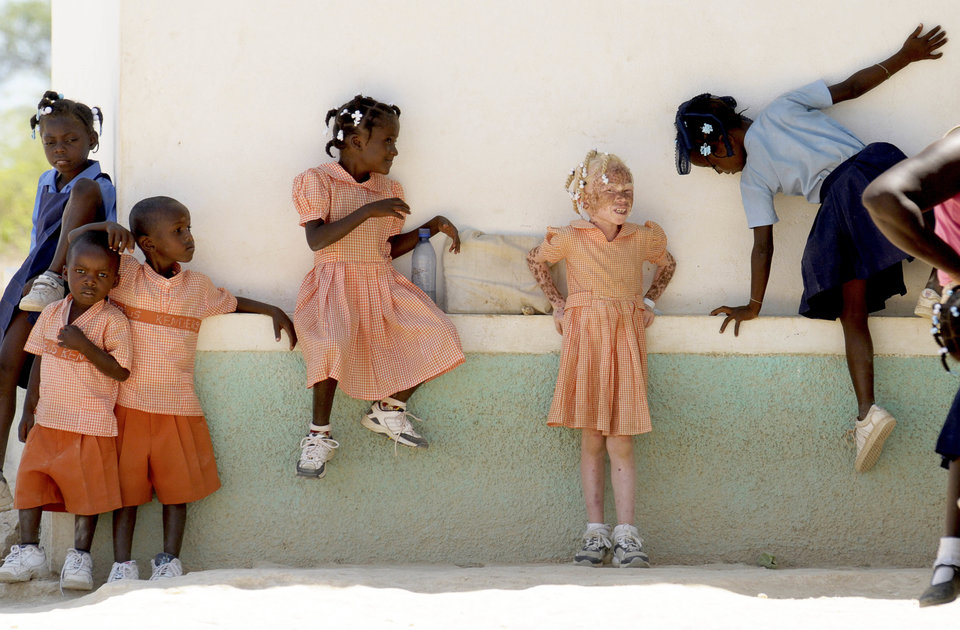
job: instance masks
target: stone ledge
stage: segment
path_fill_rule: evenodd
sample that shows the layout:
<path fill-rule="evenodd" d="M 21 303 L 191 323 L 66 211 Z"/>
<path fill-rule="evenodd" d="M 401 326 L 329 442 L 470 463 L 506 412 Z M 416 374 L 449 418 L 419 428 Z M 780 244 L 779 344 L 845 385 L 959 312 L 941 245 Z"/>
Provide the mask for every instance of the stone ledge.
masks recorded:
<path fill-rule="evenodd" d="M 665 315 L 659 317 L 648 331 L 648 352 L 658 354 L 811 355 L 842 355 L 845 351 L 840 323 L 794 317 L 764 317 L 743 323 L 739 337 L 734 337 L 732 324 L 724 335 L 717 334 L 722 320 L 718 317 Z M 552 315 L 468 315 L 458 314 L 449 316 L 458 329 L 465 353 L 542 354 L 561 351 L 561 338 L 554 329 Z M 210 318 L 202 325 L 198 347 L 199 351 L 239 351 L 256 352 L 289 350 L 285 334 L 281 343 L 275 342 L 270 320 L 264 316 L 252 314 L 230 314 Z M 898 356 L 935 356 L 937 349 L 929 333 L 929 320 L 915 317 L 875 317 L 870 319 L 876 354 Z"/>

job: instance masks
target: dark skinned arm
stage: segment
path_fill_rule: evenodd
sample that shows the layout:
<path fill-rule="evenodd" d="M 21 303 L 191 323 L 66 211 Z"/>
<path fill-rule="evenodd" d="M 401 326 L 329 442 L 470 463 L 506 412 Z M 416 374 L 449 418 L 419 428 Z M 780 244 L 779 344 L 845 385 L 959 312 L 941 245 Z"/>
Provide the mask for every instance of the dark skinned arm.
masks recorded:
<path fill-rule="evenodd" d="M 726 316 L 720 328 L 721 335 L 731 321 L 735 322 L 734 334 L 738 337 L 740 322 L 758 318 L 769 277 L 771 264 L 774 249 L 773 232 L 773 225 L 754 227 L 754 243 L 751 255 L 751 283 L 750 300 L 747 305 L 733 307 L 727 306 L 722 306 L 711 311 L 710 315 L 724 314 Z"/>
<path fill-rule="evenodd" d="M 871 90 L 913 62 L 928 59 L 939 59 L 943 52 L 934 52 L 948 41 L 945 32 L 938 25 L 925 34 L 921 34 L 923 26 L 921 23 L 908 37 L 898 52 L 877 64 L 874 64 L 855 73 L 839 84 L 828 86 L 834 104 L 856 98 Z"/>
<path fill-rule="evenodd" d="M 28 386 L 22 410 L 21 420 L 18 426 L 18 437 L 21 442 L 25 442 L 30 431 L 34 425 L 35 421 L 35 412 L 39 399 L 41 355 L 35 355 L 33 364 L 29 378 Z"/>
<path fill-rule="evenodd" d="M 84 355 L 98 371 L 111 378 L 120 382 L 126 381 L 130 374 L 129 370 L 121 366 L 113 356 L 90 341 L 78 326 L 68 325 L 62 328 L 58 334 L 58 345 L 78 352 Z"/>
<path fill-rule="evenodd" d="M 389 198 L 370 203 L 363 206 L 341 219 L 327 223 L 320 219 L 307 222 L 304 226 L 309 247 L 314 251 L 322 249 L 342 239 L 369 218 L 378 217 L 393 217 L 403 219 L 410 213 L 409 206 L 402 200 L 398 198 Z"/>
<path fill-rule="evenodd" d="M 955 131 L 944 138 L 929 146 L 916 156 L 899 163 L 874 180 L 864 192 L 863 202 L 880 231 L 897 247 L 945 272 L 956 281 L 960 281 L 960 256 L 929 227 L 922 213 L 960 192 L 960 132 Z"/>
<path fill-rule="evenodd" d="M 272 305 L 242 297 L 237 297 L 237 308 L 236 312 L 261 314 L 271 317 L 275 334 L 275 338 L 278 343 L 281 339 L 280 331 L 285 330 L 290 341 L 290 347 L 291 351 L 295 347 L 297 340 L 297 336 L 295 330 L 294 325 L 287 315 L 278 307 Z"/>
<path fill-rule="evenodd" d="M 458 231 L 455 225 L 443 216 L 438 215 L 418 228 L 407 232 L 395 235 L 389 239 L 391 247 L 391 258 L 397 258 L 412 250 L 416 245 L 419 239 L 419 228 L 429 228 L 431 237 L 441 232 L 451 237 L 452 241 L 449 251 L 459 254 L 460 248 L 460 241 Z"/>
<path fill-rule="evenodd" d="M 110 248 L 119 252 L 125 249 L 133 253 L 136 240 L 132 233 L 120 224 L 112 221 L 105 221 L 103 222 L 89 223 L 78 227 L 70 231 L 67 236 L 69 242 L 73 242 L 77 237 L 86 232 L 91 231 L 103 231 L 107 233 Z"/>

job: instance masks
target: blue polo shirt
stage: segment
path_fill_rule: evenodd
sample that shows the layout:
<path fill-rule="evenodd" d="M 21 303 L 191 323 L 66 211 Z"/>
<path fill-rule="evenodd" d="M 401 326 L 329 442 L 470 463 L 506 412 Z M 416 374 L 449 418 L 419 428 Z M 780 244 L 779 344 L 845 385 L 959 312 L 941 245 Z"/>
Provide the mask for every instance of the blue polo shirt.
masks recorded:
<path fill-rule="evenodd" d="M 110 221 L 116 221 L 116 189 L 110 180 L 106 178 L 94 179 L 102 172 L 98 161 L 92 160 L 90 165 L 73 179 L 59 192 L 64 193 L 69 193 L 76 182 L 81 179 L 88 179 L 95 180 L 100 188 L 105 210 L 106 219 Z M 36 245 L 37 235 L 36 231 L 40 208 L 40 200 L 44 191 L 57 192 L 56 185 L 57 170 L 51 169 L 42 174 L 39 179 L 32 219 L 32 224 L 30 249 L 33 250 Z"/>

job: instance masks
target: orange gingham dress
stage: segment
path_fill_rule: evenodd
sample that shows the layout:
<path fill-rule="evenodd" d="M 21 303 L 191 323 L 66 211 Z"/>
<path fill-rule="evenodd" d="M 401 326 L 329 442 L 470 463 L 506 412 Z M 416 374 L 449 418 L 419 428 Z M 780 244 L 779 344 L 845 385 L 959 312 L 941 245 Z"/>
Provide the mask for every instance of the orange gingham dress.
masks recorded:
<path fill-rule="evenodd" d="M 400 233 L 404 220 L 391 217 L 370 218 L 340 240 L 314 253 L 314 268 L 306 275 L 299 289 L 294 321 L 306 366 L 307 388 L 329 378 L 338 380 L 340 388 L 351 397 L 364 400 L 379 400 L 445 373 L 465 361 L 457 331 L 445 314 L 418 288 L 392 267 L 388 238 Z M 300 215 L 300 226 L 317 219 L 329 222 L 340 220 L 365 204 L 387 198 L 403 198 L 402 185 L 374 172 L 367 181 L 358 184 L 338 163 L 326 163 L 297 175 L 293 184 L 293 201 Z"/>
<path fill-rule="evenodd" d="M 659 225 L 649 222 L 642 226 L 626 222 L 612 242 L 608 242 L 600 229 L 585 220 L 575 220 L 567 227 L 549 229 L 540 249 L 539 261 L 551 263 L 566 259 L 568 290 L 564 314 L 562 351 L 556 387 L 548 417 L 548 425 L 600 431 L 604 436 L 634 435 L 651 431 L 646 389 L 647 375 L 647 360 L 642 313 L 644 309 L 642 263 L 646 261 L 659 265 L 666 261 L 666 235 Z"/>

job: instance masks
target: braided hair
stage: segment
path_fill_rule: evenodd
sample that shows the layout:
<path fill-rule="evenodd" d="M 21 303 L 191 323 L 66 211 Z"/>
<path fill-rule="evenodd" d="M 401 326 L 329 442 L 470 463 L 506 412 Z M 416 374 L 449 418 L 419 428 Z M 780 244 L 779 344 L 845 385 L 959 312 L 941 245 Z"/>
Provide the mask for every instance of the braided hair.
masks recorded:
<path fill-rule="evenodd" d="M 694 150 L 705 156 L 710 155 L 715 145 L 722 141 L 729 157 L 735 154 L 728 137 L 728 130 L 742 128 L 749 120 L 736 110 L 737 102 L 732 96 L 717 96 L 707 93 L 703 93 L 679 105 L 675 119 L 676 137 L 675 149 L 676 166 L 679 174 L 684 175 L 690 173 L 690 153 Z"/>
<path fill-rule="evenodd" d="M 956 287 L 944 290 L 944 301 L 940 304 L 935 304 L 933 309 L 931 333 L 935 341 L 940 348 L 939 353 L 943 367 L 949 373 L 954 374 L 947 362 L 947 355 L 960 356 L 960 291 Z"/>
<path fill-rule="evenodd" d="M 574 212 L 580 215 L 583 211 L 583 194 L 588 181 L 605 181 L 608 170 L 622 170 L 629 174 L 629 169 L 621 158 L 613 154 L 605 153 L 600 153 L 595 150 L 590 150 L 576 168 L 571 169 L 566 179 L 565 187 L 571 199 Z"/>
<path fill-rule="evenodd" d="M 325 122 L 328 127 L 332 118 L 333 124 L 331 131 L 334 138 L 326 144 L 325 151 L 330 157 L 334 157 L 330 148 L 337 148 L 340 152 L 344 148 L 346 138 L 351 135 L 370 130 L 386 117 L 394 116 L 399 117 L 401 113 L 400 109 L 395 105 L 382 103 L 372 98 L 358 94 L 351 100 L 337 108 L 329 110 L 326 115 Z"/>
<path fill-rule="evenodd" d="M 99 138 L 99 134 L 94 128 L 94 121 L 97 121 L 100 132 L 102 134 L 103 114 L 99 107 L 91 107 L 79 102 L 64 98 L 62 94 L 52 91 L 45 91 L 37 107 L 37 113 L 29 119 L 33 138 L 36 134 L 36 130 L 45 116 L 71 115 L 81 122 L 90 136 Z M 99 140 L 94 150 L 94 153 L 99 147 Z"/>

